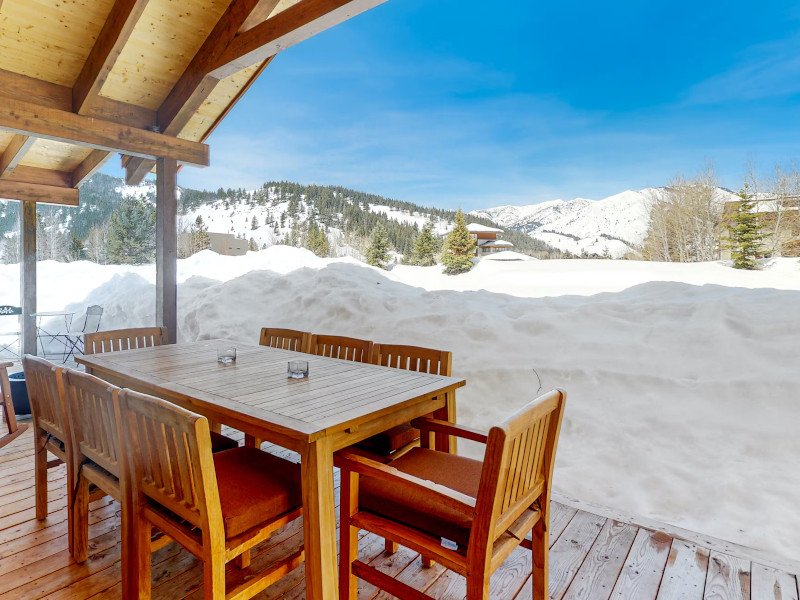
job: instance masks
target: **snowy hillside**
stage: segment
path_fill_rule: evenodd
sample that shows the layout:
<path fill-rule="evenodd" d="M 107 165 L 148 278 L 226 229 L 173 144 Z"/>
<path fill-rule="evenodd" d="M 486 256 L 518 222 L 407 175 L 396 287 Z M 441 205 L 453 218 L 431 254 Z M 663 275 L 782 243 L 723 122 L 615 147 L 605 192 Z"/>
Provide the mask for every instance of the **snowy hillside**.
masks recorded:
<path fill-rule="evenodd" d="M 664 195 L 664 188 L 648 188 L 638 191 L 626 191 L 597 201 L 578 197 L 570 201 L 558 200 L 523 206 L 503 206 L 472 211 L 471 214 L 491 219 L 499 224 L 522 232 L 562 250 L 578 255 L 584 253 L 602 255 L 606 253 L 615 258 L 620 258 L 629 252 L 635 252 L 645 239 L 649 224 L 651 207 Z M 717 187 L 717 198 L 721 203 L 738 199 L 735 194 Z"/>

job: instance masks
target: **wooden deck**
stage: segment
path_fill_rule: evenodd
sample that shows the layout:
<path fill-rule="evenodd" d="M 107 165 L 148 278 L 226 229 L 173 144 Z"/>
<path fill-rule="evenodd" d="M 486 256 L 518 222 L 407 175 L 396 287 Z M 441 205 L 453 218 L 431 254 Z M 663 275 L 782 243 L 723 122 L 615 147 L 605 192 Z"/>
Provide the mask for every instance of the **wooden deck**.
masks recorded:
<path fill-rule="evenodd" d="M 607 510 L 562 498 L 554 503 L 551 522 L 550 597 L 557 599 L 606 600 L 610 598 L 637 600 L 705 599 L 798 600 L 798 565 L 789 561 L 771 560 L 747 549 L 704 538 L 690 531 L 678 536 L 667 527 L 654 523 L 640 526 Z M 32 434 L 28 432 L 0 451 L 0 600 L 95 600 L 120 598 L 119 506 L 108 498 L 93 504 L 90 516 L 90 558 L 82 565 L 73 562 L 67 548 L 65 466 L 50 471 L 50 516 L 44 522 L 35 520 Z M 441 600 L 459 600 L 466 596 L 463 578 L 439 566 L 423 568 L 419 555 L 403 547 L 394 556 L 384 553 L 382 538 L 362 534 L 359 546 L 361 559 Z M 201 570 L 197 560 L 174 543 L 153 555 L 153 599 L 202 599 Z M 519 548 L 492 578 L 492 600 L 529 600 L 532 595 L 530 580 L 530 553 Z M 302 544 L 302 525 L 299 519 L 255 549 L 251 568 L 258 569 Z M 258 599 L 299 599 L 305 597 L 303 566 L 260 594 Z M 358 599 L 389 598 L 363 581 Z M 246 577 L 247 572 L 230 567 L 231 577 Z M 290 451 L 264 446 L 271 451 L 292 458 Z"/>

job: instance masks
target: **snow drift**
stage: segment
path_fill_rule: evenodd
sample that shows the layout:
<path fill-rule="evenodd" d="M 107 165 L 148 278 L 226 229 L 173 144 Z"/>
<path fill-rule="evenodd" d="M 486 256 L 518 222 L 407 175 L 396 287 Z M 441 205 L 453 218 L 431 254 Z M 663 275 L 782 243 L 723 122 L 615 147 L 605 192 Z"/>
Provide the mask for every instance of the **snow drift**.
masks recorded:
<path fill-rule="evenodd" d="M 486 429 L 537 395 L 537 388 L 563 387 L 569 394 L 555 472 L 555 488 L 567 494 L 789 557 L 800 555 L 800 516 L 796 509 L 800 488 L 797 476 L 800 371 L 796 365 L 797 340 L 800 335 L 800 266 L 795 259 L 776 260 L 764 272 L 742 273 L 720 263 L 685 265 L 608 261 L 555 261 L 481 262 L 472 272 L 460 277 L 444 277 L 438 267 L 397 267 L 388 273 L 350 261 L 317 258 L 307 251 L 280 246 L 241 257 L 220 257 L 207 252 L 180 262 L 179 337 L 184 340 L 224 337 L 255 342 L 262 326 L 271 325 L 453 350 L 453 372 L 468 379 L 458 396 L 458 420 Z M 56 309 L 71 301 L 78 309 L 95 302 L 104 306 L 103 328 L 151 325 L 154 317 L 153 267 L 102 267 L 83 262 L 64 265 L 43 265 L 41 309 Z M 0 280 L 13 290 L 13 267 L 0 267 Z M 478 448 L 462 446 L 464 452 L 479 454 Z"/>

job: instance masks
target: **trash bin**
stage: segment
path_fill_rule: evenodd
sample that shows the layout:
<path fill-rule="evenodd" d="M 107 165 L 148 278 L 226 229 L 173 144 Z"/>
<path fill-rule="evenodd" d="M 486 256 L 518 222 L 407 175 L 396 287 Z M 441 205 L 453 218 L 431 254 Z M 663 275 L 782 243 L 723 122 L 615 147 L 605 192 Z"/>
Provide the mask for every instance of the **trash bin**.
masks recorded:
<path fill-rule="evenodd" d="M 24 372 L 17 372 L 9 375 L 12 400 L 16 415 L 27 415 L 31 414 L 31 410 Z"/>

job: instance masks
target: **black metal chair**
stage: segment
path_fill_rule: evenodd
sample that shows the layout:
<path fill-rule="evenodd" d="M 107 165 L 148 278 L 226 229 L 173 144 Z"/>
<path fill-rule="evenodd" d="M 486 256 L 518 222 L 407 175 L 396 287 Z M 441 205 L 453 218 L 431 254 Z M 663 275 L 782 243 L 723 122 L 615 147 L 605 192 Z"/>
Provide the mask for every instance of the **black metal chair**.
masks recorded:
<path fill-rule="evenodd" d="M 19 326 L 19 318 L 22 313 L 21 307 L 17 306 L 4 305 L 0 307 L 0 316 L 18 316 L 16 331 L 0 331 L 0 353 L 7 351 L 11 352 L 14 357 L 19 358 L 20 354 L 20 344 L 21 332 Z M 16 352 L 12 348 L 16 343 Z M 11 341 L 6 341 L 11 337 Z"/>
<path fill-rule="evenodd" d="M 64 337 L 65 347 L 64 362 L 73 357 L 76 350 L 80 353 L 84 352 L 85 346 L 84 335 L 87 333 L 94 333 L 99 331 L 100 322 L 104 310 L 102 306 L 96 305 L 92 305 L 87 308 L 84 324 L 80 332 L 75 334 L 66 333 Z"/>

